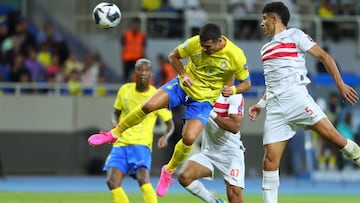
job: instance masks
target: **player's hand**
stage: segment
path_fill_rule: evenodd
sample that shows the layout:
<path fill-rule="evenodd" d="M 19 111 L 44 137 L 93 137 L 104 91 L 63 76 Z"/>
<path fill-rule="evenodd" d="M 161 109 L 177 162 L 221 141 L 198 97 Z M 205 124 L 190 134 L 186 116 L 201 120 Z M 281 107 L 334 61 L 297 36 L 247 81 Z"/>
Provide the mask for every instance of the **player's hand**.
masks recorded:
<path fill-rule="evenodd" d="M 256 121 L 256 119 L 261 112 L 261 108 L 260 105 L 256 104 L 254 105 L 249 107 L 249 119 L 254 122 Z"/>
<path fill-rule="evenodd" d="M 167 140 L 165 135 L 164 135 L 160 137 L 158 141 L 157 145 L 159 149 L 166 147 L 168 144 Z"/>
<path fill-rule="evenodd" d="M 349 104 L 354 105 L 359 100 L 358 93 L 350 86 L 344 83 L 342 85 L 338 86 L 338 88 L 343 99 L 349 103 Z"/>
<path fill-rule="evenodd" d="M 222 88 L 222 94 L 224 97 L 228 97 L 232 95 L 233 95 L 233 91 L 232 86 L 226 85 Z"/>
<path fill-rule="evenodd" d="M 186 73 L 182 75 L 183 83 L 183 84 L 185 87 L 189 87 L 192 86 L 193 82 L 192 78 L 187 74 Z"/>

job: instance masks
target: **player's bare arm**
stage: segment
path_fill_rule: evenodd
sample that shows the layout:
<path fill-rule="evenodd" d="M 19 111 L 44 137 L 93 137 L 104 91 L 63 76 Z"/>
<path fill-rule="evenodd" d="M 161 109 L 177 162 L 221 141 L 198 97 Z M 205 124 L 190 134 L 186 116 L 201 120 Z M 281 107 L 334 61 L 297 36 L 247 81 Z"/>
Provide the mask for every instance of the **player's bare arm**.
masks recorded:
<path fill-rule="evenodd" d="M 237 114 L 229 114 L 229 117 L 227 118 L 223 118 L 225 117 L 218 116 L 212 119 L 219 125 L 220 129 L 221 128 L 227 131 L 229 131 L 233 133 L 237 133 L 240 129 L 241 125 L 242 116 Z"/>
<path fill-rule="evenodd" d="M 222 95 L 226 97 L 236 94 L 238 94 L 243 93 L 249 90 L 251 86 L 251 81 L 249 80 L 244 80 L 246 81 L 241 81 L 237 86 L 225 85 L 222 90 Z"/>
<path fill-rule="evenodd" d="M 159 149 L 166 147 L 168 145 L 168 141 L 169 137 L 173 134 L 175 126 L 173 120 L 171 119 L 165 122 L 165 123 L 167 127 L 166 131 L 159 139 L 157 145 Z"/>
<path fill-rule="evenodd" d="M 236 87 L 235 85 L 236 90 L 236 94 L 238 94 L 246 92 L 251 88 L 251 80 L 243 80 L 245 81 L 240 81 L 240 82 Z"/>
<path fill-rule="evenodd" d="M 171 51 L 168 58 L 170 63 L 182 78 L 183 80 L 183 84 L 185 87 L 189 87 L 192 85 L 193 81 L 191 77 L 187 74 L 181 61 L 182 58 L 179 53 L 177 48 L 175 48 L 172 52 Z"/>
<path fill-rule="evenodd" d="M 334 80 L 339 91 L 343 99 L 349 103 L 349 104 L 354 105 L 358 100 L 359 99 L 358 94 L 354 89 L 345 83 L 342 79 L 337 66 L 333 58 L 319 46 L 318 45 L 314 45 L 311 49 L 308 50 L 308 54 L 309 53 L 323 63 L 326 68 L 327 72 L 331 75 Z"/>

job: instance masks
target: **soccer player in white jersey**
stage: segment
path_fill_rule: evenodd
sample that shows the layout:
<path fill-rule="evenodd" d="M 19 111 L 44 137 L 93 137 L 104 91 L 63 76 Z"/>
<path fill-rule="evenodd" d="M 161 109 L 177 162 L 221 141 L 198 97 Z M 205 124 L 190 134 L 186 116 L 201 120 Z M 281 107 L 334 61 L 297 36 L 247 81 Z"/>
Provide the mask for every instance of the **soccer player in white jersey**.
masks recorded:
<path fill-rule="evenodd" d="M 332 57 L 315 43 L 309 36 L 297 28 L 287 29 L 287 24 L 290 18 L 290 14 L 288 8 L 281 2 L 267 3 L 263 9 L 263 18 L 261 26 L 265 35 L 272 36 L 272 40 L 264 45 L 261 50 L 262 61 L 264 70 L 266 89 L 264 96 L 260 99 L 258 103 L 249 108 L 249 116 L 252 121 L 255 121 L 262 108 L 266 107 L 266 117 L 264 127 L 263 146 L 264 144 L 263 173 L 263 179 L 262 186 L 264 203 L 276 203 L 278 198 L 279 174 L 279 165 L 284 150 L 288 142 L 295 134 L 296 127 L 301 127 L 308 128 L 316 132 L 324 139 L 336 147 L 341 152 L 360 166 L 360 149 L 358 145 L 352 141 L 344 138 L 334 127 L 318 105 L 314 102 L 313 98 L 309 95 L 306 86 L 310 81 L 307 76 L 307 70 L 305 66 L 305 53 L 309 53 L 324 64 L 328 72 L 333 78 L 342 98 L 353 106 L 358 100 L 358 93 L 344 82 Z"/>
<path fill-rule="evenodd" d="M 229 97 L 225 97 L 221 94 L 215 103 L 213 109 L 210 114 L 210 118 L 202 133 L 201 152 L 192 156 L 186 161 L 184 166 L 180 172 L 178 178 L 181 185 L 191 193 L 208 203 L 226 202 L 215 197 L 204 187 L 204 185 L 197 179 L 207 177 L 213 178 L 215 174 L 221 175 L 224 179 L 226 185 L 227 197 L 230 203 L 243 203 L 243 197 L 242 193 L 244 186 L 245 165 L 244 160 L 244 153 L 245 149 L 241 141 L 240 126 L 244 111 L 244 99 L 242 94 L 236 94 Z"/>

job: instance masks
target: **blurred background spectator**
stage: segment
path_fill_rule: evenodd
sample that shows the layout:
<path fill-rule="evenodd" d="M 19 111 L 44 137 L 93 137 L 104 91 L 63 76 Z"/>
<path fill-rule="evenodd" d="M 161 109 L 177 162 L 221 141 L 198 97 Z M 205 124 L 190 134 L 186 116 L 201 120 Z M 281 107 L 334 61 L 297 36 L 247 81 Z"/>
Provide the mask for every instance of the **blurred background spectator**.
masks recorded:
<path fill-rule="evenodd" d="M 322 21 L 322 27 L 324 30 L 324 38 L 328 37 L 328 36 L 332 38 L 332 40 L 337 41 L 341 40 L 340 39 L 340 31 L 337 22 L 333 21 L 334 18 L 337 14 L 336 5 L 334 1 L 330 0 L 320 0 L 320 5 L 317 11 L 317 14 L 325 21 Z"/>
<path fill-rule="evenodd" d="M 173 79 L 177 74 L 176 70 L 173 68 L 165 56 L 161 54 L 158 54 L 157 57 L 157 61 L 159 66 L 159 70 L 157 74 L 155 74 L 155 81 L 156 87 L 160 87 L 167 82 Z"/>
<path fill-rule="evenodd" d="M 200 29 L 208 20 L 208 16 L 207 12 L 203 9 L 201 4 L 200 4 L 199 0 L 188 0 L 184 14 L 187 26 L 189 26 L 191 31 L 191 36 L 193 36 L 199 34 Z"/>
<path fill-rule="evenodd" d="M 264 0 L 228 0 L 227 10 L 235 17 L 234 23 L 235 27 L 234 29 L 235 33 L 235 37 L 239 39 L 260 39 L 262 35 L 261 31 L 260 30 L 260 23 L 258 19 L 248 19 L 246 18 L 242 19 L 238 19 L 238 17 L 246 17 L 249 15 L 261 15 L 261 10 L 264 4 Z"/>
<path fill-rule="evenodd" d="M 338 151 L 333 146 L 329 144 L 323 139 L 319 137 L 318 137 L 320 144 L 320 151 L 318 164 L 318 168 L 321 170 L 333 170 L 337 169 L 337 158 L 339 155 Z M 342 110 L 342 108 L 340 104 L 340 97 L 337 92 L 331 92 L 328 97 L 328 102 L 325 110 L 324 111 L 325 113 L 328 117 L 331 123 L 335 126 L 337 126 L 338 120 Z"/>
<path fill-rule="evenodd" d="M 355 141 L 355 130 L 352 122 L 352 114 L 349 110 L 345 112 L 344 118 L 339 121 L 336 127 L 339 132 L 340 133 L 346 138 L 350 140 Z M 340 156 L 339 159 L 339 168 L 343 169 L 344 170 L 350 170 L 354 169 L 354 166 L 353 161 L 344 156 Z"/>
<path fill-rule="evenodd" d="M 131 76 L 136 60 L 140 59 L 145 57 L 145 50 L 147 43 L 146 35 L 144 31 L 141 30 L 141 22 L 139 18 L 133 18 L 131 21 L 129 28 L 126 29 L 122 34 L 120 42 L 121 42 L 122 50 L 121 48 L 122 57 L 121 57 L 123 64 L 124 73 L 123 77 L 123 81 L 129 81 L 131 80 Z"/>

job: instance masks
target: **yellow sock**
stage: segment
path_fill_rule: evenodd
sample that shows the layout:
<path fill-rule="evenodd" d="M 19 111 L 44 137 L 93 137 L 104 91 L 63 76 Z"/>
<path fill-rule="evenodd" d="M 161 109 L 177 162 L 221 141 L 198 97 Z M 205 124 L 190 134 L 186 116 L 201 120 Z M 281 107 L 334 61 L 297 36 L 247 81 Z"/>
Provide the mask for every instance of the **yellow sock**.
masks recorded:
<path fill-rule="evenodd" d="M 129 203 L 129 200 L 126 194 L 122 188 L 120 187 L 117 188 L 112 190 L 111 191 L 111 192 L 113 200 L 114 203 Z"/>
<path fill-rule="evenodd" d="M 175 147 L 173 155 L 171 159 L 167 165 L 166 170 L 168 172 L 173 173 L 180 164 L 184 161 L 191 150 L 193 145 L 188 146 L 183 143 L 182 139 L 180 140 L 179 140 Z"/>
<path fill-rule="evenodd" d="M 141 186 L 141 190 L 143 194 L 144 202 L 147 203 L 157 203 L 158 201 L 157 202 L 157 197 L 155 192 L 151 184 L 150 183 L 146 183 Z"/>
<path fill-rule="evenodd" d="M 141 104 L 137 106 L 132 110 L 131 110 L 129 114 L 127 114 L 123 120 L 122 119 L 118 126 L 111 130 L 111 132 L 114 134 L 112 135 L 120 136 L 122 132 L 123 132 L 127 129 L 138 124 L 144 120 L 146 114 L 143 111 L 141 107 L 143 106 Z"/>

